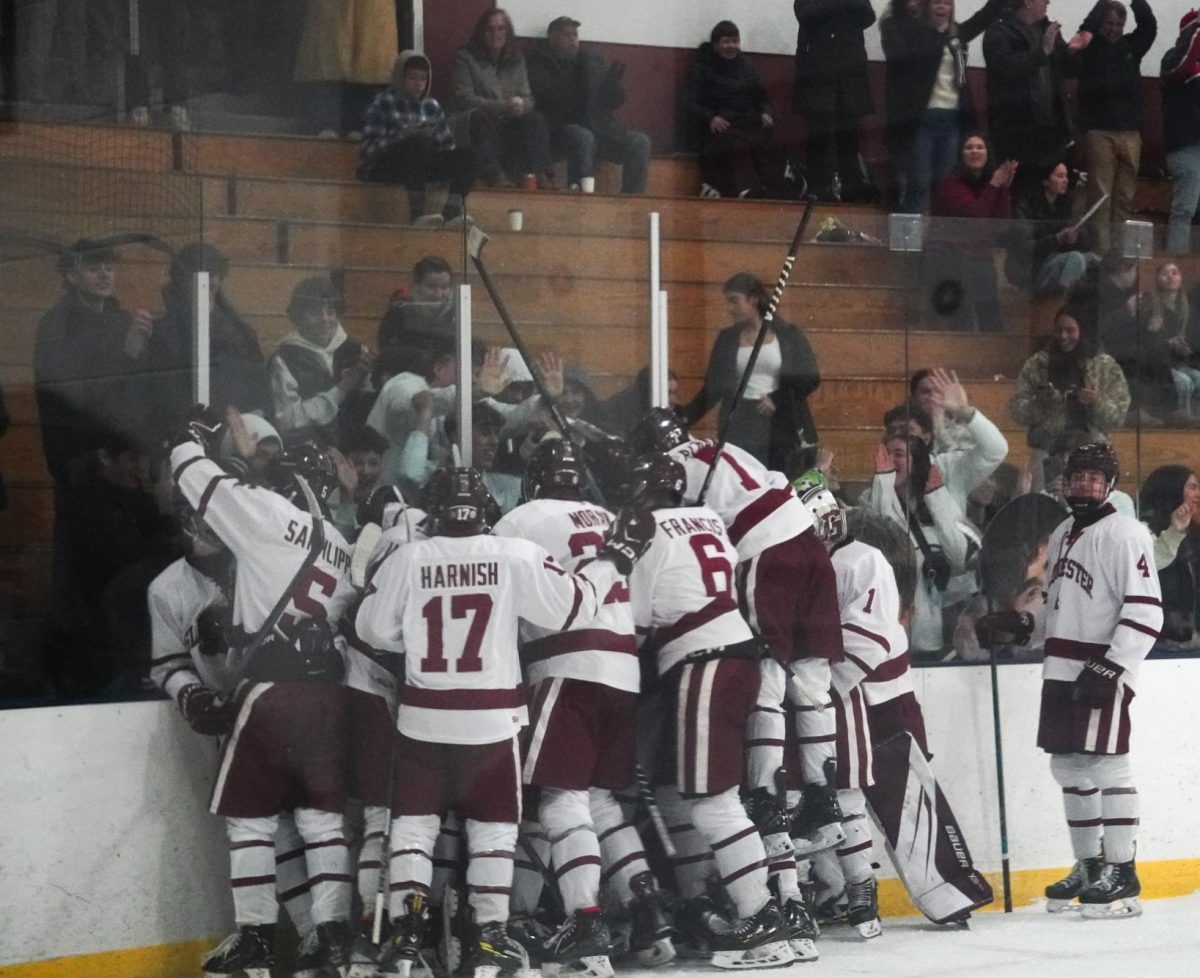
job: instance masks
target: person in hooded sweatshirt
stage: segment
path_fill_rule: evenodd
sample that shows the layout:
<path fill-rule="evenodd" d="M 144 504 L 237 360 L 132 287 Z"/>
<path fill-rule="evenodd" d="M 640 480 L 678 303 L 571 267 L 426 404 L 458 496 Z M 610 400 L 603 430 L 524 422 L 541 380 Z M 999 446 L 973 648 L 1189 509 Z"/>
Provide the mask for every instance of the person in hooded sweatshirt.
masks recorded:
<path fill-rule="evenodd" d="M 295 329 L 284 337 L 268 365 L 277 426 L 286 447 L 312 439 L 336 445 L 338 424 L 359 424 L 369 410 L 371 397 L 368 382 L 376 358 L 369 348 L 348 337 L 338 320 L 339 295 L 327 278 L 316 276 L 301 281 L 294 290 L 286 312 Z"/>
<path fill-rule="evenodd" d="M 473 183 L 473 159 L 469 147 L 457 146 L 441 104 L 429 95 L 432 73 L 429 60 L 418 51 L 404 50 L 393 67 L 391 85 L 376 96 L 366 113 L 358 174 L 363 181 L 400 184 L 408 187 L 410 220 L 421 226 L 440 226 L 463 218 L 466 196 Z M 449 192 L 440 216 L 426 214 L 426 184 L 449 182 Z"/>

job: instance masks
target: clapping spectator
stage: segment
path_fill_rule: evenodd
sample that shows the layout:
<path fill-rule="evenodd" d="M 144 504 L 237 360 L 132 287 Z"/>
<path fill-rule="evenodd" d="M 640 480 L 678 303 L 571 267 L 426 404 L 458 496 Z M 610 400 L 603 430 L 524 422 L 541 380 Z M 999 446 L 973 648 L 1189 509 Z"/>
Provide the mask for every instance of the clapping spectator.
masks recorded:
<path fill-rule="evenodd" d="M 1192 221 L 1200 201 L 1200 87 L 1194 81 L 1200 73 L 1200 37 L 1198 11 L 1190 9 L 1180 20 L 1180 33 L 1173 46 L 1163 57 L 1161 63 L 1163 136 L 1168 168 L 1173 186 L 1167 236 L 1167 250 L 1175 255 L 1189 252 Z"/>
<path fill-rule="evenodd" d="M 700 135 L 701 197 L 726 197 L 738 195 L 737 165 L 741 157 L 748 157 L 755 171 L 755 185 L 751 188 L 757 195 L 765 192 L 771 185 L 766 149 L 771 139 L 774 123 L 767 92 L 750 60 L 741 50 L 740 33 L 733 21 L 720 21 L 712 30 L 709 41 L 699 45 L 691 76 L 688 97 L 689 114 Z"/>
<path fill-rule="evenodd" d="M 1099 0 L 1081 25 L 1081 33 L 1091 35 L 1091 42 L 1079 52 L 1078 89 L 1080 123 L 1085 130 L 1084 147 L 1088 172 L 1087 203 L 1090 208 L 1106 193 L 1110 196 L 1097 213 L 1094 229 L 1096 250 L 1102 253 L 1109 249 L 1111 228 L 1127 220 L 1133 204 L 1141 152 L 1142 103 L 1140 62 L 1153 44 L 1158 25 L 1147 0 L 1130 0 L 1137 27 L 1126 35 L 1127 9 L 1119 0 Z"/>
<path fill-rule="evenodd" d="M 627 128 L 615 119 L 614 113 L 626 100 L 623 63 L 605 63 L 599 55 L 579 45 L 579 21 L 561 15 L 550 23 L 546 37 L 529 57 L 528 70 L 532 92 L 549 128 L 553 149 L 567 158 L 567 180 L 570 189 L 580 190 L 586 179 L 593 178 L 596 158 L 614 161 L 623 167 L 622 192 L 632 194 L 645 193 L 651 143 L 646 134 Z"/>
<path fill-rule="evenodd" d="M 527 189 L 553 187 L 548 130 L 542 114 L 536 109 L 525 62 L 515 41 L 512 21 L 505 10 L 493 8 L 484 12 L 477 22 L 468 44 L 457 52 L 454 69 L 451 123 L 458 143 L 471 146 L 477 177 L 488 186 L 497 186 L 506 172 L 514 183 Z"/>
<path fill-rule="evenodd" d="M 412 372 L 423 376 L 428 367 L 430 355 L 437 349 L 456 341 L 457 309 L 453 293 L 454 273 L 450 263 L 440 256 L 427 254 L 414 265 L 411 275 L 411 286 L 407 292 L 396 292 L 378 327 L 379 370 L 383 381 L 401 372 Z"/>
<path fill-rule="evenodd" d="M 1040 185 L 1027 187 L 1015 203 L 1016 216 L 1029 223 L 1014 231 L 1006 263 L 1006 274 L 1011 284 L 1042 294 L 1063 292 L 1083 277 L 1089 264 L 1099 260 L 1090 248 L 1091 238 L 1089 225 L 1076 228 L 1073 216 L 1073 199 L 1068 168 L 1064 162 L 1056 160 L 1043 167 Z"/>
<path fill-rule="evenodd" d="M 1152 471 L 1143 485 L 1139 497 L 1139 513 L 1154 538 L 1155 563 L 1163 593 L 1164 624 L 1161 639 L 1171 643 L 1190 645 L 1194 634 L 1197 584 L 1200 579 L 1200 551 L 1191 531 L 1193 520 L 1200 509 L 1200 479 L 1185 465 L 1165 465 Z"/>
<path fill-rule="evenodd" d="M 1166 343 L 1170 362 L 1170 369 L 1177 399 L 1177 408 L 1174 418 L 1177 423 L 1187 426 L 1200 422 L 1200 363 L 1193 346 L 1194 338 L 1189 299 L 1183 290 L 1182 275 L 1177 263 L 1169 261 L 1159 265 L 1156 276 L 1156 288 L 1149 298 L 1149 319 L 1161 323 L 1161 331 Z"/>
<path fill-rule="evenodd" d="M 439 227 L 462 218 L 473 178 L 473 163 L 470 150 L 457 146 L 440 104 L 430 96 L 431 65 L 424 55 L 414 51 L 403 51 L 393 67 L 391 85 L 376 96 L 367 109 L 358 175 L 363 181 L 400 184 L 408 188 L 410 221 L 419 226 Z M 426 214 L 428 182 L 449 182 L 449 192 L 440 216 Z"/>

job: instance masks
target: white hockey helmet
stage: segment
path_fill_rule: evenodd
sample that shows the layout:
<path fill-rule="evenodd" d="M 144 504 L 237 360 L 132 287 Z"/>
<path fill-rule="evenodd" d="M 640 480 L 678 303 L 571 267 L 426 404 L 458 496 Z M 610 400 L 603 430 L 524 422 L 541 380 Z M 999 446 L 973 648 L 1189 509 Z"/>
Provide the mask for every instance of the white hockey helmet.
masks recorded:
<path fill-rule="evenodd" d="M 796 489 L 800 499 L 812 512 L 816 522 L 815 534 L 830 548 L 845 540 L 848 534 L 846 515 L 840 504 L 829 489 L 821 482 L 805 480 L 797 480 Z"/>

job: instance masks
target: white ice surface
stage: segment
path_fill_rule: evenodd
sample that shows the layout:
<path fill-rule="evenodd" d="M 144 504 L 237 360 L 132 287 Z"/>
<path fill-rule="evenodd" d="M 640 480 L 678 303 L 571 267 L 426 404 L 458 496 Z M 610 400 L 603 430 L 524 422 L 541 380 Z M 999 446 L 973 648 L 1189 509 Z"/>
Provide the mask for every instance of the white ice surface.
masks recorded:
<path fill-rule="evenodd" d="M 1077 914 L 1048 915 L 1041 907 L 1024 908 L 1011 914 L 988 912 L 973 916 L 969 930 L 942 929 L 920 918 L 885 918 L 883 936 L 866 943 L 845 925 L 826 928 L 818 942 L 820 961 L 778 969 L 742 972 L 747 975 L 817 978 L 838 975 L 869 975 L 884 978 L 1032 978 L 1198 978 L 1200 974 L 1200 894 L 1175 899 L 1144 901 L 1142 917 L 1104 920 L 1084 920 Z M 680 964 L 658 969 L 618 970 L 618 978 L 706 978 L 731 973 Z"/>

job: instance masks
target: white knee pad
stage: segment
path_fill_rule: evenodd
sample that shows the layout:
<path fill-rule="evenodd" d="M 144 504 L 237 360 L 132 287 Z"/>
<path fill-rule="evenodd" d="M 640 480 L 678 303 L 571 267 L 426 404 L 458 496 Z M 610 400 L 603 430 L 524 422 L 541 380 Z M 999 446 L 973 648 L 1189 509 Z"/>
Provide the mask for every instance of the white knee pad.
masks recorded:
<path fill-rule="evenodd" d="M 466 819 L 466 829 L 469 855 L 474 855 L 486 852 L 504 851 L 512 853 L 516 849 L 518 827 L 516 823 L 498 822 L 484 822 Z"/>
<path fill-rule="evenodd" d="M 1092 779 L 1092 774 L 1085 755 L 1075 753 L 1053 754 L 1050 763 L 1050 772 L 1057 784 L 1064 788 L 1069 787 L 1089 788 L 1094 786 Z"/>
<path fill-rule="evenodd" d="M 787 674 L 784 668 L 774 658 L 766 658 L 760 661 L 760 682 L 756 705 L 778 708 L 782 703 L 787 690 Z"/>
<path fill-rule="evenodd" d="M 398 816 L 392 820 L 390 832 L 390 848 L 393 853 L 403 850 L 415 850 L 432 855 L 441 826 L 441 821 L 438 815 L 418 815 L 414 816 Z"/>
<path fill-rule="evenodd" d="M 344 820 L 342 814 L 307 808 L 299 808 L 294 811 L 294 818 L 297 830 L 307 844 L 328 841 L 335 838 L 344 837 Z"/>
<path fill-rule="evenodd" d="M 627 821 L 623 809 L 611 790 L 593 787 L 588 789 L 588 801 L 593 825 L 598 835 L 622 825 Z"/>
<path fill-rule="evenodd" d="M 241 843 L 257 841 L 266 841 L 274 843 L 274 838 L 279 826 L 279 816 L 274 816 L 262 818 L 248 818 L 230 817 L 226 818 L 226 832 L 231 843 Z"/>
<path fill-rule="evenodd" d="M 1117 788 L 1135 788 L 1129 755 L 1082 755 L 1081 766 L 1094 785 L 1102 790 Z"/>
<path fill-rule="evenodd" d="M 747 818 L 738 797 L 737 788 L 731 788 L 719 794 L 698 798 L 690 802 L 692 822 L 701 835 L 706 838 L 719 838 L 726 831 L 731 819 Z"/>
<path fill-rule="evenodd" d="M 583 790 L 543 789 L 539 810 L 541 824 L 552 842 L 579 828 L 593 826 L 588 792 Z"/>
<path fill-rule="evenodd" d="M 866 812 L 866 800 L 864 792 L 859 789 L 849 789 L 845 790 L 838 790 L 837 794 L 839 805 L 843 813 L 843 817 L 852 815 L 865 816 Z"/>
<path fill-rule="evenodd" d="M 791 676 L 788 688 L 789 695 L 795 704 L 801 706 L 826 706 L 830 703 L 831 669 L 829 661 L 824 658 L 813 657 L 801 659 L 790 664 Z"/>

